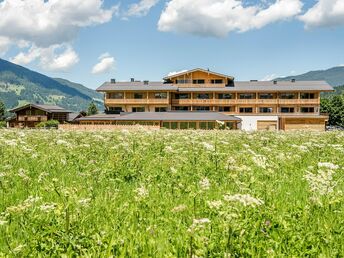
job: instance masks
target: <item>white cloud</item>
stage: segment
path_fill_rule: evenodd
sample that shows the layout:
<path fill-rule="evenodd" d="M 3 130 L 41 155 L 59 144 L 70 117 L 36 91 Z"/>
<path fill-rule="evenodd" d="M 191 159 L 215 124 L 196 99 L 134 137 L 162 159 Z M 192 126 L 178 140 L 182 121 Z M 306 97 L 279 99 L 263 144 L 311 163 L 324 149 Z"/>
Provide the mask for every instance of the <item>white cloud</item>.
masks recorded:
<path fill-rule="evenodd" d="M 92 74 L 101 74 L 109 72 L 114 69 L 115 65 L 115 59 L 108 53 L 103 53 L 99 58 L 99 63 L 98 63 L 94 66 L 92 70 Z"/>
<path fill-rule="evenodd" d="M 344 0 L 318 0 L 318 2 L 304 14 L 298 18 L 305 23 L 305 28 L 322 27 L 333 26 L 344 25 Z"/>
<path fill-rule="evenodd" d="M 45 55 L 41 58 L 41 65 L 47 59 L 53 63 L 46 63 L 44 68 L 55 70 L 64 70 L 73 64 L 77 63 L 78 59 L 77 55 L 69 45 L 77 36 L 80 29 L 84 27 L 105 23 L 110 21 L 113 15 L 117 13 L 119 6 L 114 6 L 108 9 L 103 8 L 103 0 L 13 0 L 2 0 L 0 4 L 0 50 L 4 51 L 8 49 L 3 46 L 3 38 L 8 39 L 13 45 L 17 45 L 20 48 L 27 47 L 31 47 L 26 54 L 22 52 L 12 59 L 18 63 L 27 64 L 39 57 L 37 55 Z M 66 49 L 63 53 L 56 54 L 61 47 Z"/>
<path fill-rule="evenodd" d="M 265 9 L 259 6 L 244 6 L 243 1 L 239 0 L 170 0 L 167 4 L 165 9 L 162 13 L 158 25 L 158 29 L 165 32 L 170 31 L 188 33 L 203 36 L 208 36 L 223 37 L 232 31 L 244 32 L 249 30 L 262 28 L 268 24 L 294 17 L 300 13 L 303 5 L 302 0 L 278 0 L 273 4 L 268 5 Z"/>
<path fill-rule="evenodd" d="M 177 74 L 186 72 L 188 70 L 183 70 L 179 71 L 175 71 L 168 73 L 168 76 L 172 76 Z"/>
<path fill-rule="evenodd" d="M 274 79 L 280 77 L 276 74 L 270 74 L 268 75 L 266 75 L 263 79 L 262 77 L 261 81 L 272 81 Z"/>
<path fill-rule="evenodd" d="M 141 0 L 140 2 L 132 4 L 129 6 L 129 10 L 127 11 L 126 16 L 146 16 L 152 7 L 153 7 L 160 1 L 158 0 Z"/>
<path fill-rule="evenodd" d="M 9 39 L 6 37 L 1 37 L 0 35 L 0 56 L 4 55 L 8 50 L 11 44 L 10 43 L 10 39 Z"/>
<path fill-rule="evenodd" d="M 60 45 L 53 45 L 47 48 L 40 48 L 33 46 L 26 52 L 21 52 L 16 56 L 9 61 L 21 65 L 25 65 L 30 63 L 38 59 L 39 59 L 39 64 L 41 68 L 49 71 L 58 72 L 62 72 L 66 71 L 75 65 L 79 60 L 77 53 L 73 50 L 71 46 L 67 44 Z"/>

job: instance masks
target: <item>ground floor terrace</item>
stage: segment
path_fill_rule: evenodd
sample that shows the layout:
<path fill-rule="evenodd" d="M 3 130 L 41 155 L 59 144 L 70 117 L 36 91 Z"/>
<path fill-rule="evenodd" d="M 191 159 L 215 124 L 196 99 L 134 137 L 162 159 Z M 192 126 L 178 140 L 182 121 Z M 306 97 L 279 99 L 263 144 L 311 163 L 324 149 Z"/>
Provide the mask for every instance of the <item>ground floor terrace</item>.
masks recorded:
<path fill-rule="evenodd" d="M 201 129 L 205 130 L 220 129 L 239 129 L 240 127 L 241 119 L 236 117 L 214 112 L 174 112 L 152 113 L 145 112 L 143 113 L 132 113 L 110 114 L 101 114 L 77 119 L 77 123 L 84 125 L 106 125 L 129 126 L 136 125 L 151 126 L 169 129 Z"/>

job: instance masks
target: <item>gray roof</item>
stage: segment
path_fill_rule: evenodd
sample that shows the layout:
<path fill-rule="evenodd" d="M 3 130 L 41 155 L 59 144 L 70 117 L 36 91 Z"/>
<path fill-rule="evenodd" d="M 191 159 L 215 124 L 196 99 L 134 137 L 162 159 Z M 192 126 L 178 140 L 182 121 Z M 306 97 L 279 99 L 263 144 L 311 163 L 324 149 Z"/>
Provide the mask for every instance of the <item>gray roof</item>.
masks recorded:
<path fill-rule="evenodd" d="M 67 117 L 67 121 L 70 122 L 74 121 L 76 119 L 80 116 L 82 115 L 79 113 L 69 113 Z"/>
<path fill-rule="evenodd" d="M 119 115 L 113 115 L 101 114 L 93 116 L 83 117 L 76 120 L 78 121 L 217 121 L 215 120 L 222 121 L 241 121 L 241 119 L 237 117 L 223 114 L 215 112 L 199 112 L 182 111 L 178 112 L 148 112 L 126 113 L 122 113 Z"/>
<path fill-rule="evenodd" d="M 195 87 L 191 88 L 185 87 L 186 88 L 174 86 L 171 84 L 165 84 L 162 82 L 150 82 L 147 86 L 142 82 L 120 82 L 113 84 L 107 82 L 97 89 L 97 91 L 156 91 L 160 90 L 182 92 L 242 92 L 252 92 L 256 91 L 263 92 L 272 92 L 276 91 L 280 92 L 293 91 L 334 91 L 333 87 L 324 81 L 297 81 L 293 82 L 289 81 L 278 81 L 276 84 L 272 81 L 238 81 L 234 82 L 234 86 L 230 87 Z"/>
<path fill-rule="evenodd" d="M 10 110 L 11 112 L 15 112 L 28 108 L 32 107 L 45 111 L 49 113 L 72 113 L 72 111 L 67 110 L 61 107 L 54 105 L 36 104 L 28 104 L 23 106 Z"/>
<path fill-rule="evenodd" d="M 106 82 L 96 90 L 99 91 L 124 91 L 122 90 L 129 91 L 153 91 L 160 90 L 173 91 L 177 91 L 178 87 L 172 86 L 172 84 L 165 84 L 162 82 L 148 82 L 148 85 L 141 81 L 136 81 L 134 82 L 115 82 L 117 83 Z"/>
<path fill-rule="evenodd" d="M 188 70 L 187 70 L 180 72 L 169 75 L 163 78 L 165 79 L 165 80 L 176 77 L 186 74 L 188 74 L 197 71 L 205 72 L 206 73 L 218 75 L 218 76 L 223 77 L 230 78 L 232 80 L 235 78 L 232 76 L 227 75 L 211 71 L 209 69 L 195 68 L 196 69 Z"/>

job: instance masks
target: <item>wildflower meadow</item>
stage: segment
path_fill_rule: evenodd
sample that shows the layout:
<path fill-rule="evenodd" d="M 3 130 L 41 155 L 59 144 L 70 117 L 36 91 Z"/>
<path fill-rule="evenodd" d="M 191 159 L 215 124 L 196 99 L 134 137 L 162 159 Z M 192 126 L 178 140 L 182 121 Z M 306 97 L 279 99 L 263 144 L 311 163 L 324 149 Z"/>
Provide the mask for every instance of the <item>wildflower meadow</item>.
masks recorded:
<path fill-rule="evenodd" d="M 234 131 L 174 131 L 164 130 L 150 131 L 142 129 L 133 131 L 95 132 L 67 132 L 55 130 L 0 130 L 0 257 L 79 257 L 304 257 L 344 257 L 344 132 L 317 133 L 313 132 L 263 132 L 249 133 Z"/>

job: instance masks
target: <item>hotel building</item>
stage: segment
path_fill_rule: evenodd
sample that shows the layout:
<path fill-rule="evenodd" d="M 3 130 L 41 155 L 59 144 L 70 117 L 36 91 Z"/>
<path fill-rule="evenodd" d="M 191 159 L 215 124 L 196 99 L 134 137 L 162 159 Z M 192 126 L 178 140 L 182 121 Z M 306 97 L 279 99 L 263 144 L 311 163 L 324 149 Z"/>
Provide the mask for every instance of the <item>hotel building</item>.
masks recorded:
<path fill-rule="evenodd" d="M 325 125 L 328 118 L 320 113 L 320 102 L 321 92 L 333 91 L 332 87 L 323 81 L 258 81 L 254 80 L 248 81 L 235 81 L 234 77 L 202 69 L 191 70 L 167 76 L 161 82 L 139 81 L 132 79 L 128 82 L 118 82 L 113 79 L 99 87 L 96 91 L 104 93 L 105 114 L 82 118 L 78 119 L 81 124 L 147 124 L 174 129 L 211 129 L 219 127 L 222 123 L 228 128 L 247 130 L 325 130 Z"/>

